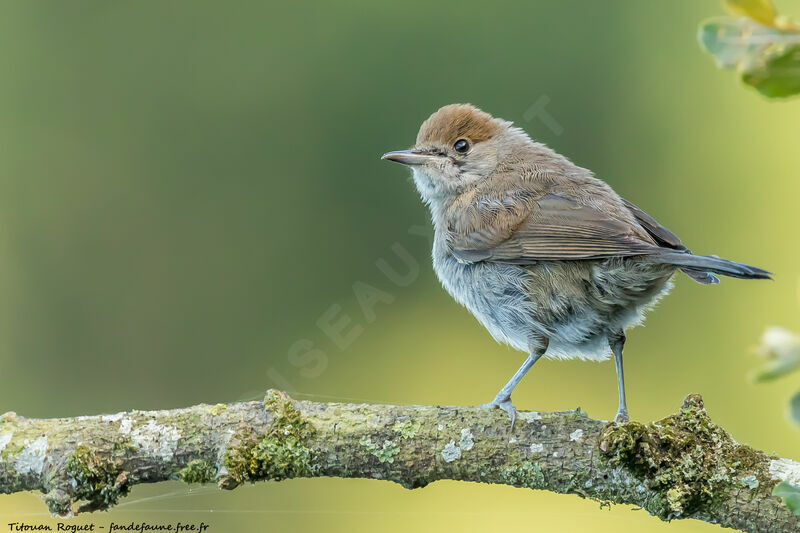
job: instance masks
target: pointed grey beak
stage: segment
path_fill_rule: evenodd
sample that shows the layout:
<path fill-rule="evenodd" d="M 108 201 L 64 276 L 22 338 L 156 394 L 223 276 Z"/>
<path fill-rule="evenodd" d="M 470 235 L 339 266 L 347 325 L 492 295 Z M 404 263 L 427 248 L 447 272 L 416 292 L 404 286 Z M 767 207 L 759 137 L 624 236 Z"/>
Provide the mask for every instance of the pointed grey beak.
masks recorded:
<path fill-rule="evenodd" d="M 438 158 L 438 156 L 414 150 L 402 150 L 385 153 L 381 158 L 382 160 L 386 160 L 408 165 L 420 165 L 434 161 Z"/>

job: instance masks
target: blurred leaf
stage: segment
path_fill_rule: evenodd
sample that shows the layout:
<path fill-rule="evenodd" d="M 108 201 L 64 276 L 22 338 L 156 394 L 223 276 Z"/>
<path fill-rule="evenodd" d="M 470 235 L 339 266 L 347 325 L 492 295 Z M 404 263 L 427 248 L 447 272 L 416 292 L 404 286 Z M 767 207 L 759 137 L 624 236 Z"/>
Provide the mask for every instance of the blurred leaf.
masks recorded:
<path fill-rule="evenodd" d="M 762 369 L 756 372 L 752 379 L 754 383 L 762 383 L 772 381 L 778 378 L 791 373 L 798 369 L 800 366 L 800 358 L 795 358 L 790 360 L 779 360 L 773 361 L 764 366 Z"/>
<path fill-rule="evenodd" d="M 744 73 L 742 77 L 744 82 L 754 87 L 765 96 L 772 98 L 786 97 L 800 93 L 800 44 L 788 48 L 781 54 L 768 59 L 765 66 L 754 71 Z"/>
<path fill-rule="evenodd" d="M 800 425 L 800 390 L 790 399 L 790 412 L 792 419 L 796 424 Z"/>
<path fill-rule="evenodd" d="M 777 11 L 770 0 L 727 0 L 726 4 L 730 10 L 737 14 L 746 16 L 765 25 L 771 26 L 775 24 L 775 20 L 777 16 Z"/>
<path fill-rule="evenodd" d="M 780 482 L 773 489 L 772 495 L 781 498 L 784 504 L 797 515 L 800 515 L 800 488 L 785 482 Z"/>
<path fill-rule="evenodd" d="M 744 82 L 754 87 L 766 96 L 772 98 L 789 96 L 800 92 L 800 31 L 795 28 L 780 28 L 763 25 L 750 18 L 719 17 L 707 21 L 701 26 L 698 37 L 702 47 L 714 57 L 718 67 L 740 72 Z"/>
<path fill-rule="evenodd" d="M 800 338 L 789 330 L 775 326 L 766 329 L 758 349 L 758 355 L 769 360 L 763 368 L 756 372 L 752 379 L 756 383 L 761 383 L 773 380 L 788 374 L 800 368 Z"/>
<path fill-rule="evenodd" d="M 757 65 L 766 63 L 766 54 L 775 43 L 785 37 L 781 30 L 761 25 L 750 19 L 746 18 L 718 17 L 707 21 L 702 25 L 698 37 L 701 44 L 715 59 L 719 68 L 737 69 L 745 71 Z"/>
<path fill-rule="evenodd" d="M 796 353 L 800 348 L 800 336 L 785 328 L 778 326 L 770 326 L 765 330 L 758 348 L 757 353 L 759 357 L 770 359 L 776 359 L 798 354 Z"/>

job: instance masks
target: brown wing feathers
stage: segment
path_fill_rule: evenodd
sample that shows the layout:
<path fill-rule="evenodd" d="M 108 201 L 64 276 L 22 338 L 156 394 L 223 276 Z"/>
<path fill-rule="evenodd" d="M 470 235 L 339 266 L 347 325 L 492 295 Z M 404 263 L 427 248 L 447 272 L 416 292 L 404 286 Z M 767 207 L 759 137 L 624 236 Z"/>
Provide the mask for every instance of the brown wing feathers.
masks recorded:
<path fill-rule="evenodd" d="M 688 250 L 676 235 L 660 224 L 652 217 L 632 203 L 624 199 L 622 201 L 634 216 L 639 224 L 653 237 L 660 246 L 682 250 Z"/>
<path fill-rule="evenodd" d="M 691 253 L 689 249 L 681 243 L 680 239 L 673 233 L 663 226 L 658 223 L 655 219 L 632 203 L 623 199 L 625 205 L 635 217 L 637 221 L 653 238 L 660 246 L 686 252 Z M 695 281 L 702 284 L 718 284 L 721 280 L 709 272 L 690 268 L 681 268 L 683 272 Z"/>
<path fill-rule="evenodd" d="M 486 260 L 524 264 L 544 260 L 565 260 L 637 255 L 657 253 L 658 247 L 640 238 L 629 224 L 606 215 L 598 210 L 580 204 L 567 198 L 550 193 L 530 203 L 525 211 L 519 213 L 520 202 L 510 202 L 516 210 L 509 213 L 503 209 L 503 203 L 499 201 L 490 217 L 495 223 L 482 219 L 474 230 L 461 233 L 451 230 L 449 242 L 454 254 L 464 261 Z M 497 224 L 497 220 L 507 220 L 506 224 Z"/>

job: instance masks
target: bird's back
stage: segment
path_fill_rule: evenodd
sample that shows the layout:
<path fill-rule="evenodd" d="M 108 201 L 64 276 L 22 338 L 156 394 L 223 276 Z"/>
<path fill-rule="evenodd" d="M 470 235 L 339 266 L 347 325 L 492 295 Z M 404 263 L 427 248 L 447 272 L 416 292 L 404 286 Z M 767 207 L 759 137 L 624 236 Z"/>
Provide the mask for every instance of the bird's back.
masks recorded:
<path fill-rule="evenodd" d="M 533 199 L 539 199 L 551 193 L 572 200 L 578 204 L 598 211 L 627 225 L 636 236 L 645 242 L 655 243 L 653 238 L 640 224 L 623 199 L 605 182 L 595 177 L 591 171 L 575 164 L 548 147 L 540 143 L 529 141 L 529 145 L 522 151 L 520 156 L 509 158 L 500 165 L 497 170 L 475 189 L 473 201 L 505 194 L 524 194 Z"/>
<path fill-rule="evenodd" d="M 454 298 L 469 309 L 497 340 L 524 351 L 532 334 L 550 339 L 549 356 L 603 359 L 609 354 L 606 338 L 609 328 L 621 330 L 642 320 L 644 310 L 669 288 L 667 281 L 675 270 L 673 266 L 645 264 L 621 257 L 580 260 L 544 260 L 515 264 L 511 261 L 462 261 L 451 252 L 453 233 L 470 238 L 472 244 L 495 242 L 511 237 L 523 225 L 540 216 L 551 216 L 550 212 L 540 214 L 540 206 L 554 196 L 609 215 L 644 243 L 655 245 L 654 239 L 638 222 L 623 200 L 608 185 L 543 145 L 534 143 L 524 156 L 506 160 L 483 182 L 462 194 L 442 211 L 442 220 L 437 226 L 437 243 L 434 253 L 434 267 L 444 286 Z"/>

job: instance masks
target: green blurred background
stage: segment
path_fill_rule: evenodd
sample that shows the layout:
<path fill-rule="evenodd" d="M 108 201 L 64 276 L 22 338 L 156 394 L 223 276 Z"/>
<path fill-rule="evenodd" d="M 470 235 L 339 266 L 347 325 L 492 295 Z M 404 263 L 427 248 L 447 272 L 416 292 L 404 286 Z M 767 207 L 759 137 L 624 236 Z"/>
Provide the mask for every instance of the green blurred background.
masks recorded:
<path fill-rule="evenodd" d="M 800 199 L 799 101 L 769 102 L 714 65 L 695 43 L 700 20 L 723 12 L 718 1 L 407 2 L 397 4 L 356 1 L 340 3 L 2 1 L 0 36 L 0 409 L 31 417 L 52 417 L 169 407 L 259 397 L 267 387 L 290 388 L 298 398 L 461 405 L 488 401 L 525 357 L 498 344 L 440 288 L 430 267 L 428 238 L 415 233 L 429 221 L 404 168 L 379 161 L 380 153 L 412 144 L 421 121 L 442 104 L 468 101 L 511 121 L 604 179 L 683 238 L 695 250 L 755 264 L 777 273 L 775 283 L 725 279 L 721 286 L 700 286 L 681 276 L 673 293 L 628 340 L 626 371 L 632 418 L 649 421 L 675 411 L 686 393 L 701 392 L 711 415 L 741 442 L 800 459 L 800 434 L 785 420 L 785 402 L 797 387 L 796 379 L 756 388 L 745 377 L 758 363 L 750 351 L 768 324 L 800 329 L 798 299 Z M 715 527 L 693 521 L 667 524 L 624 506 L 601 510 L 596 502 L 508 487 L 442 482 L 412 492 L 383 481 L 316 479 L 257 484 L 226 492 L 171 483 L 139 487 L 111 513 L 78 518 L 73 522 L 204 521 L 215 531 L 477 531 L 509 529 L 547 531 L 710 531 Z M 518 407 L 542 410 L 581 407 L 594 417 L 609 418 L 617 405 L 613 363 L 543 361 L 514 393 Z M 37 495 L 0 496 L 0 518 L 52 523 Z M 342 350 L 315 325 L 321 314 L 339 305 L 361 334 Z M 395 242 L 415 258 L 420 272 L 406 288 L 393 285 L 375 265 L 381 257 L 402 271 Z M 394 298 L 365 318 L 352 291 L 354 282 L 370 283 Z M 289 357 L 289 348 L 303 338 L 325 353 L 325 369 Z M 778 9 L 798 16 L 800 5 L 783 0 Z M 533 114 L 542 105 L 553 120 Z"/>

